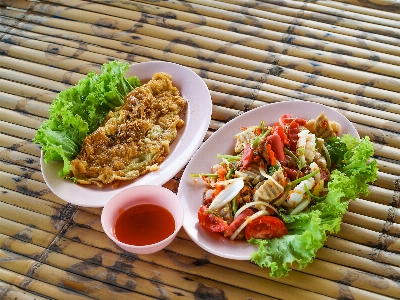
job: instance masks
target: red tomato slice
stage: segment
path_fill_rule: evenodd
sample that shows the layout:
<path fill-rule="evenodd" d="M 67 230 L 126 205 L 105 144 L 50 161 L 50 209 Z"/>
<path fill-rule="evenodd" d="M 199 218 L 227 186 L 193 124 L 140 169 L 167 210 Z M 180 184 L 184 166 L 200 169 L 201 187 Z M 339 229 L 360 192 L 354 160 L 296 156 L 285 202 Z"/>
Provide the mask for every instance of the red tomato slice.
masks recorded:
<path fill-rule="evenodd" d="M 249 209 L 246 209 L 229 225 L 225 233 L 225 236 L 230 237 L 243 223 L 246 219 L 248 217 L 254 214 L 254 212 L 253 210 L 248 208 Z"/>
<path fill-rule="evenodd" d="M 271 146 L 271 150 L 274 152 L 276 159 L 277 159 L 281 162 L 283 162 L 286 160 L 284 152 L 284 145 L 281 139 L 278 134 L 274 133 L 274 134 L 268 136 L 267 138 L 268 144 L 272 145 Z"/>
<path fill-rule="evenodd" d="M 244 149 L 242 152 L 241 160 L 240 161 L 241 167 L 242 169 L 246 169 L 251 162 L 253 158 L 253 152 L 252 145 L 250 144 L 248 144 Z"/>
<path fill-rule="evenodd" d="M 199 210 L 198 213 L 198 219 L 201 226 L 206 230 L 210 232 L 223 232 L 227 229 L 228 225 L 226 221 L 212 213 L 208 212 L 206 206 L 202 205 Z"/>
<path fill-rule="evenodd" d="M 247 225 L 245 231 L 245 235 L 247 240 L 251 238 L 258 238 L 269 239 L 281 237 L 287 234 L 287 230 L 283 222 L 279 219 L 275 217 L 271 216 L 262 216 L 257 218 L 251 222 Z"/>

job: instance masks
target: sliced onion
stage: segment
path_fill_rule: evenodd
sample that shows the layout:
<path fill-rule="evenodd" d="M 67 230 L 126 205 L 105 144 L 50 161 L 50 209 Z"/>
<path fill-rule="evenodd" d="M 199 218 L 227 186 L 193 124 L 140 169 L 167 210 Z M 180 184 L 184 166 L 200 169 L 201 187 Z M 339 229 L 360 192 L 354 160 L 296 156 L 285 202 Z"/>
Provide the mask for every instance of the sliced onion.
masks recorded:
<path fill-rule="evenodd" d="M 241 231 L 246 227 L 248 223 L 257 218 L 263 215 L 269 215 L 269 212 L 266 210 L 260 210 L 254 214 L 246 218 L 246 219 L 232 235 L 230 238 L 232 240 L 234 240 Z"/>
<path fill-rule="evenodd" d="M 230 184 L 215 197 L 213 201 L 209 207 L 209 209 L 214 210 L 215 210 L 222 207 L 231 201 L 240 191 L 244 186 L 244 182 L 242 178 L 237 178 Z"/>
<path fill-rule="evenodd" d="M 234 183 L 236 181 L 243 181 L 243 179 L 239 177 L 238 178 L 228 179 L 229 180 L 218 181 L 213 184 L 213 186 L 218 186 L 216 185 L 223 186 L 227 186 Z"/>
<path fill-rule="evenodd" d="M 253 201 L 255 202 L 250 202 L 244 205 L 238 210 L 237 211 L 235 215 L 234 214 L 234 219 L 235 219 L 246 209 L 252 206 L 259 205 L 263 205 L 267 206 L 271 208 L 278 214 L 280 213 L 274 208 L 274 207 L 267 203 L 263 201 Z"/>

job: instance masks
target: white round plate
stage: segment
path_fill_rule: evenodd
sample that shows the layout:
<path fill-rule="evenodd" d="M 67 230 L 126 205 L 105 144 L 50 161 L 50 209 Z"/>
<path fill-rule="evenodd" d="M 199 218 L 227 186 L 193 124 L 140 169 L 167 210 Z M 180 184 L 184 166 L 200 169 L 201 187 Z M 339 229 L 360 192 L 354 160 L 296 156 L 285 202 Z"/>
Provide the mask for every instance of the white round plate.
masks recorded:
<path fill-rule="evenodd" d="M 160 165 L 157 171 L 148 173 L 132 181 L 123 182 L 120 187 L 116 188 L 109 187 L 99 188 L 95 185 L 85 185 L 75 184 L 69 180 L 63 179 L 58 176 L 58 172 L 61 168 L 61 162 L 56 162 L 44 163 L 42 154 L 41 161 L 41 166 L 43 175 L 46 183 L 53 193 L 62 199 L 70 203 L 87 207 L 104 207 L 111 197 L 126 188 L 137 185 L 162 185 L 168 181 L 182 169 L 196 151 L 203 140 L 209 125 L 211 119 L 212 107 L 211 97 L 208 88 L 202 79 L 190 69 L 180 65 L 172 63 L 159 61 L 148 62 L 133 64 L 127 72 L 126 77 L 137 75 L 142 84 L 147 83 L 156 72 L 164 72 L 172 75 L 173 84 L 178 88 L 184 98 L 188 103 L 187 110 L 184 119 L 186 124 L 178 132 L 178 136 L 173 142 L 170 147 L 170 152 L 166 158 Z"/>
<path fill-rule="evenodd" d="M 217 154 L 233 154 L 236 141 L 234 137 L 242 128 L 260 124 L 263 119 L 266 125 L 274 125 L 283 114 L 290 114 L 295 117 L 299 117 L 307 119 L 315 119 L 320 113 L 324 111 L 329 120 L 338 122 L 341 126 L 341 132 L 338 134 L 348 133 L 354 136 L 359 137 L 358 133 L 350 121 L 334 109 L 323 105 L 310 102 L 298 101 L 289 101 L 266 105 L 252 110 L 237 117 L 229 122 L 211 135 L 195 154 L 187 166 L 182 176 L 178 192 L 178 196 L 181 200 L 184 206 L 185 213 L 183 227 L 194 242 L 207 251 L 218 256 L 238 260 L 249 260 L 252 252 L 257 251 L 256 246 L 243 241 L 232 241 L 221 236 L 220 234 L 207 232 L 199 225 L 197 214 L 202 202 L 204 189 L 205 187 L 201 179 L 195 180 L 189 176 L 192 173 L 210 173 L 212 165 L 219 163 L 220 159 L 217 158 Z"/>

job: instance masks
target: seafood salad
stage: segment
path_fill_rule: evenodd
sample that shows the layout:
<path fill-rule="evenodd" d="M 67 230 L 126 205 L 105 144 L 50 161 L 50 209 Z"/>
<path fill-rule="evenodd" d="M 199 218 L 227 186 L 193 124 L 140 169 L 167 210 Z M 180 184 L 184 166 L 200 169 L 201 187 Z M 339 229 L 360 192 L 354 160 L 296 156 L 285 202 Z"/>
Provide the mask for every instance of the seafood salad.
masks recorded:
<path fill-rule="evenodd" d="M 202 228 L 210 233 L 219 234 L 230 240 L 244 240 L 258 245 L 260 249 L 252 254 L 251 260 L 261 266 L 270 268 L 272 276 L 280 277 L 288 274 L 289 266 L 296 261 L 300 269 L 311 262 L 317 250 L 323 246 L 327 233 L 339 231 L 342 217 L 347 209 L 348 200 L 354 200 L 362 193 L 367 194 L 368 183 L 377 180 L 377 162 L 371 159 L 374 147 L 367 136 L 360 140 L 347 134 L 339 136 L 340 124 L 330 121 L 323 112 L 314 119 L 308 120 L 285 114 L 268 127 L 263 119 L 260 124 L 244 128 L 235 135 L 236 142 L 233 154 L 218 154 L 221 163 L 211 166 L 211 172 L 207 174 L 190 174 L 194 178 L 201 178 L 205 185 L 202 204 L 198 211 L 198 221 Z"/>

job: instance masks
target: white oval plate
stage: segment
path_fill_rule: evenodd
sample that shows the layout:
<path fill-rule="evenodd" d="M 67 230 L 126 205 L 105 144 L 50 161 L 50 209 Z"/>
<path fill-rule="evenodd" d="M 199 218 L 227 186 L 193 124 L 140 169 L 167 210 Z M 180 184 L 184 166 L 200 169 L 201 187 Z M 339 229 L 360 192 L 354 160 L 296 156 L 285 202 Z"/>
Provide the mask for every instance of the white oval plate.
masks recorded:
<path fill-rule="evenodd" d="M 184 98 L 188 103 L 187 110 L 184 119 L 186 124 L 178 132 L 178 136 L 173 142 L 170 147 L 170 152 L 163 163 L 161 163 L 157 171 L 148 173 L 132 181 L 123 182 L 120 187 L 116 188 L 109 187 L 99 188 L 95 185 L 83 185 L 75 184 L 69 180 L 63 179 L 58 176 L 58 172 L 61 168 L 62 163 L 56 162 L 44 163 L 42 154 L 41 159 L 41 166 L 43 175 L 46 183 L 52 192 L 62 199 L 70 203 L 87 207 L 104 207 L 111 197 L 126 188 L 137 185 L 162 185 L 168 181 L 182 169 L 196 151 L 203 140 L 209 125 L 211 119 L 212 107 L 211 97 L 208 88 L 202 79 L 190 69 L 180 65 L 172 63 L 159 61 L 148 62 L 133 64 L 127 72 L 126 77 L 137 75 L 142 84 L 148 82 L 155 73 L 160 72 L 164 72 L 172 75 L 173 84 L 178 88 Z"/>
<path fill-rule="evenodd" d="M 239 260 L 249 260 L 252 252 L 257 251 L 256 246 L 243 241 L 231 241 L 218 234 L 210 233 L 206 231 L 199 225 L 197 214 L 202 202 L 204 189 L 205 187 L 201 179 L 196 181 L 190 177 L 190 173 L 210 173 L 211 166 L 220 162 L 216 154 L 233 154 L 236 141 L 234 137 L 242 128 L 260 124 L 263 119 L 266 125 L 274 125 L 283 114 L 290 114 L 295 117 L 299 117 L 307 119 L 315 119 L 323 110 L 330 121 L 337 121 L 341 126 L 341 132 L 338 134 L 348 133 L 354 136 L 359 137 L 358 133 L 348 119 L 332 108 L 316 103 L 300 101 L 290 101 L 271 104 L 266 105 L 252 110 L 237 117 L 229 122 L 211 135 L 195 154 L 187 166 L 182 176 L 178 192 L 178 196 L 181 200 L 184 206 L 185 213 L 183 227 L 194 242 L 205 250 L 220 257 Z"/>

